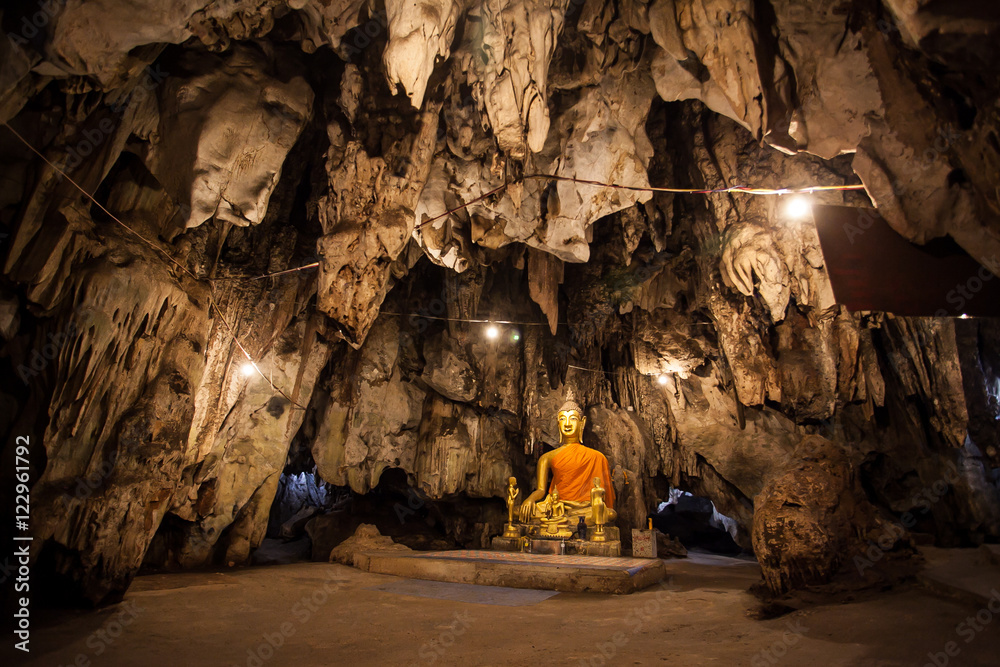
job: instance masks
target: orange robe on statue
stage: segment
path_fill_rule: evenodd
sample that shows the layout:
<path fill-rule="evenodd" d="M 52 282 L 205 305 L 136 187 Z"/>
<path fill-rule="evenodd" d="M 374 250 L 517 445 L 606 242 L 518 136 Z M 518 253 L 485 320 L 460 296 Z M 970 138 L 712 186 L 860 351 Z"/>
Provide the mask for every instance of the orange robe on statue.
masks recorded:
<path fill-rule="evenodd" d="M 590 502 L 590 493 L 593 486 L 593 478 L 600 477 L 605 491 L 605 505 L 613 510 L 615 497 L 608 461 L 604 455 L 596 450 L 577 443 L 565 445 L 556 450 L 551 461 L 552 479 L 549 489 L 550 494 L 553 487 L 557 488 L 561 500 Z"/>

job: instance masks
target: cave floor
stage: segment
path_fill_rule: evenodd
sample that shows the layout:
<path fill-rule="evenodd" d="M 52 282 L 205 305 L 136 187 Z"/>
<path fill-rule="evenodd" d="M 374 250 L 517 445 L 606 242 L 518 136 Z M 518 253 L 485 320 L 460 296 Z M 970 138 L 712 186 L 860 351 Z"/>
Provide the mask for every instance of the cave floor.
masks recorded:
<path fill-rule="evenodd" d="M 685 665 L 924 665 L 930 661 L 927 653 L 938 654 L 937 665 L 996 665 L 1000 651 L 1000 615 L 974 633 L 969 626 L 961 636 L 955 627 L 979 609 L 934 597 L 915 586 L 899 588 L 849 603 L 817 606 L 768 621 L 751 620 L 745 612 L 756 605 L 746 589 L 760 578 L 757 564 L 696 554 L 692 559 L 668 561 L 669 581 L 629 596 L 571 593 L 528 595 L 484 595 L 486 604 L 372 589 L 378 587 L 417 592 L 424 583 L 369 573 L 336 564 L 306 563 L 211 572 L 149 575 L 137 578 L 124 603 L 98 611 L 64 612 L 35 621 L 30 665 L 237 665 L 251 667 L 268 665 L 525 665 L 535 663 L 578 665 L 680 664 Z M 489 587 L 465 587 L 474 599 Z M 954 658 L 943 654 L 949 642 L 953 653 Z"/>

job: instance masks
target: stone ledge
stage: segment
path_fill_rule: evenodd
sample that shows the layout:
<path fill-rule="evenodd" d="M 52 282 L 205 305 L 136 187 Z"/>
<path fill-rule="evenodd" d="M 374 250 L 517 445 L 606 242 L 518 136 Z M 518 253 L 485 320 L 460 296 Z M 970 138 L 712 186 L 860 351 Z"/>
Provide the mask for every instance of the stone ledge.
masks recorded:
<path fill-rule="evenodd" d="M 569 556 L 460 550 L 452 552 L 401 553 L 397 552 L 366 552 L 355 557 L 355 566 L 368 572 L 420 579 L 473 584 L 549 590 L 564 592 L 592 592 L 618 594 L 629 594 L 661 581 L 666 577 L 666 567 L 660 559 L 609 558 L 594 556 Z"/>

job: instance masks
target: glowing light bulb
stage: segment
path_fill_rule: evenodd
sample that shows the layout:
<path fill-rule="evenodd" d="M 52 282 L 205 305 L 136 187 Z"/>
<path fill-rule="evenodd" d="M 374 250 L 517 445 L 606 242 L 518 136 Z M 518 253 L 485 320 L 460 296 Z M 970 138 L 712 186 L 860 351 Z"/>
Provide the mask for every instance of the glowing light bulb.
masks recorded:
<path fill-rule="evenodd" d="M 490 325 L 486 330 L 486 335 L 488 339 L 495 340 L 499 335 L 499 328 L 495 325 Z"/>
<path fill-rule="evenodd" d="M 520 340 L 520 336 L 519 333 L 513 333 L 511 337 L 512 341 L 516 342 Z"/>
<path fill-rule="evenodd" d="M 969 315 L 964 313 L 960 315 L 960 319 L 969 319 Z"/>
<path fill-rule="evenodd" d="M 666 385 L 668 381 L 667 375 L 666 374 L 662 374 L 658 377 L 657 382 L 661 385 Z"/>
<path fill-rule="evenodd" d="M 793 219 L 799 220 L 807 218 L 810 214 L 812 205 L 810 199 L 803 195 L 794 195 L 785 203 L 784 210 L 785 215 Z"/>
<path fill-rule="evenodd" d="M 250 377 L 256 373 L 256 368 L 251 362 L 247 362 L 242 365 L 240 370 L 244 377 Z"/>

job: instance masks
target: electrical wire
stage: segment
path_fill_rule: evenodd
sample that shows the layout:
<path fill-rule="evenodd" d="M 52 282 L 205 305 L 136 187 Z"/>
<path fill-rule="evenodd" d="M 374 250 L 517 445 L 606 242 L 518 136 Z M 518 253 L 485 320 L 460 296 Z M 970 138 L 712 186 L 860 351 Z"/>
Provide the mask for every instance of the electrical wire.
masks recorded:
<path fill-rule="evenodd" d="M 60 168 L 52 162 L 5 121 L 4 126 L 27 147 L 53 169 L 62 176 L 110 218 L 117 223 L 183 272 L 197 282 L 203 282 L 165 250 L 155 243 L 144 237 L 114 215 L 73 179 Z M 264 374 L 240 340 L 226 318 L 214 295 L 214 285 L 210 282 L 208 296 L 210 303 L 231 337 L 248 361 L 262 378 L 269 383 L 272 390 L 280 394 L 294 406 L 304 410 L 306 408 L 298 403 L 276 385 Z"/>
<path fill-rule="evenodd" d="M 779 196 L 793 194 L 807 194 L 826 191 L 847 191 L 864 189 L 864 185 L 809 186 L 794 188 L 753 188 L 741 185 L 712 189 L 678 188 L 647 186 L 633 186 L 548 174 L 529 174 L 513 182 L 509 181 L 473 199 L 414 226 L 416 230 L 482 201 L 506 189 L 512 185 L 528 180 L 545 180 L 570 182 L 598 187 L 635 191 L 680 194 L 703 194 L 742 193 L 757 196 Z M 294 406 L 305 409 L 278 387 L 263 373 L 244 346 L 225 317 L 214 296 L 214 281 L 245 280 L 254 281 L 286 275 L 321 266 L 319 261 L 302 266 L 257 276 L 232 276 L 210 279 L 209 299 L 231 337 L 248 361 L 263 379 Z M 114 215 L 60 168 L 49 160 L 6 122 L 2 124 L 27 147 L 47 164 L 66 179 L 110 218 L 197 282 L 203 282 L 159 245 L 145 238 Z M 413 313 L 407 314 L 382 311 L 384 315 L 422 318 L 446 321 L 533 326 L 549 326 L 548 322 L 535 322 L 443 317 Z M 607 372 L 570 365 L 567 367 L 585 371 Z M 711 323 L 696 323 L 689 324 L 715 326 Z M 569 325 L 565 321 L 557 324 Z"/>
<path fill-rule="evenodd" d="M 757 196 L 780 196 L 794 194 L 808 194 L 827 191 L 849 191 L 865 189 L 863 184 L 824 186 L 817 185 L 794 188 L 755 188 L 739 185 L 713 189 L 677 188 L 648 186 L 633 186 L 548 174 L 529 174 L 515 181 L 509 181 L 470 201 L 415 225 L 415 230 L 430 224 L 477 203 L 511 186 L 527 180 L 547 180 L 569 182 L 600 187 L 632 191 L 680 194 L 703 194 L 741 193 Z"/>

